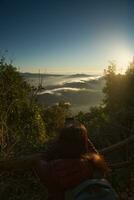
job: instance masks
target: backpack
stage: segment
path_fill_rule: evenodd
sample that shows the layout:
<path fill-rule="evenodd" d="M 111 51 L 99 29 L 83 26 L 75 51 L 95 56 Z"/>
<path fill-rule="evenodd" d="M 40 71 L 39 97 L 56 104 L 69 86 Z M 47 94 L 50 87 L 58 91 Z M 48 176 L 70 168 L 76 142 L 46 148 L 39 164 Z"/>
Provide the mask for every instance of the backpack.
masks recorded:
<path fill-rule="evenodd" d="M 118 197 L 116 193 L 110 184 L 106 179 L 89 179 L 83 182 L 79 185 L 72 189 L 66 191 L 65 194 L 65 200 L 118 200 Z"/>

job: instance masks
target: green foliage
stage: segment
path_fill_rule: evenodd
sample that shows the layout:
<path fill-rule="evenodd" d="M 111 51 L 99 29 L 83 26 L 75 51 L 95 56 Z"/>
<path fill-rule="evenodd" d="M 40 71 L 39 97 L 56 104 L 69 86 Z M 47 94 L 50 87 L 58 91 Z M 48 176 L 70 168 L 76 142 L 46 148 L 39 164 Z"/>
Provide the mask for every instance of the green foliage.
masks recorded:
<path fill-rule="evenodd" d="M 33 100 L 33 90 L 26 81 L 22 78 L 20 74 L 17 70 L 11 63 L 7 63 L 3 56 L 0 60 L 0 159 L 3 159 L 14 156 L 18 156 L 27 154 L 41 148 L 47 138 L 46 135 L 45 125 L 42 116 L 42 110 L 40 106 Z M 31 172 L 26 172 L 22 171 L 22 172 L 7 173 L 1 174 L 0 187 L 0 199 L 11 200 L 18 200 L 22 199 L 24 200 L 31 199 L 43 200 L 46 196 L 46 192 L 44 189 L 35 178 Z"/>
<path fill-rule="evenodd" d="M 118 142 L 121 140 L 126 138 L 132 134 L 133 134 L 134 128 L 134 94 L 133 96 L 134 90 L 133 86 L 134 84 L 134 59 L 130 64 L 127 71 L 126 70 L 126 74 L 116 74 L 116 66 L 114 63 L 110 63 L 107 70 L 105 70 L 105 75 L 104 77 L 106 82 L 105 86 L 103 90 L 104 94 L 104 98 L 103 103 L 98 107 L 92 107 L 88 113 L 84 113 L 80 112 L 76 117 L 83 123 L 84 123 L 87 128 L 89 132 L 89 135 L 92 139 L 95 144 L 100 148 L 105 147 Z"/>
<path fill-rule="evenodd" d="M 70 105 L 68 103 L 64 102 L 61 102 L 57 104 L 50 107 L 44 108 L 43 113 L 43 119 L 46 125 L 46 131 L 48 136 L 52 137 L 56 135 L 58 133 L 59 129 L 60 129 L 64 126 L 65 120 L 65 118 L 69 116 L 71 114 L 70 112 L 70 108 L 69 110 Z"/>
<path fill-rule="evenodd" d="M 104 89 L 103 87 L 104 96 L 105 94 L 104 98 L 103 103 L 107 112 L 116 112 L 119 108 L 120 107 L 124 105 L 124 102 L 122 101 L 124 98 L 125 80 L 125 76 L 120 74 L 116 74 L 115 72 L 115 68 L 116 68 L 115 64 L 111 63 L 111 64 L 105 72 L 105 77 L 106 83 Z"/>
<path fill-rule="evenodd" d="M 101 149 L 105 147 L 105 146 L 109 146 L 110 144 L 114 143 L 115 139 L 115 137 L 113 137 L 113 127 L 111 127 L 110 123 L 111 123 L 109 115 L 107 115 L 104 109 L 105 108 L 99 107 L 92 107 L 89 113 L 79 113 L 76 117 L 79 121 L 85 125 L 88 131 L 89 137 L 98 149 Z M 117 138 L 116 139 L 117 141 Z"/>
<path fill-rule="evenodd" d="M 18 71 L 14 68 L 12 64 L 6 62 L 3 56 L 0 61 L 0 136 L 1 154 L 9 155 L 9 154 L 19 150 L 23 150 L 26 145 L 28 149 L 44 143 L 45 139 L 45 128 L 43 120 L 41 116 L 41 111 L 40 109 L 31 98 L 32 94 L 32 90 L 30 86 L 26 83 L 20 75 Z"/>
<path fill-rule="evenodd" d="M 103 90 L 104 94 L 104 98 L 103 103 L 98 107 L 92 107 L 88 113 L 81 112 L 75 117 L 80 121 L 85 124 L 88 130 L 89 136 L 97 148 L 101 149 L 105 147 L 110 146 L 119 142 L 134 134 L 134 75 L 134 58 L 128 67 L 128 68 L 125 74 L 116 74 L 115 71 L 116 66 L 112 62 L 106 71 L 104 77 L 106 82 L 105 86 Z M 128 193 L 128 191 L 132 192 L 133 182 L 133 168 L 129 167 L 131 168 L 126 168 L 113 171 L 111 175 L 110 180 L 115 188 L 123 199 L 127 199 L 126 196 Z M 123 148 L 104 156 L 111 162 L 119 162 L 125 160 L 129 160 L 134 159 L 134 149 L 133 144 L 129 145 L 124 146 Z M 125 195 L 125 197 L 123 198 L 122 197 Z"/>
<path fill-rule="evenodd" d="M 126 99 L 126 106 L 131 108 L 132 107 L 134 106 L 134 95 L 132 95 L 134 92 L 134 86 L 133 88 L 134 82 L 134 57 L 131 63 L 130 61 L 129 67 L 128 65 L 128 70 L 126 72 L 126 90 L 127 94 Z"/>
<path fill-rule="evenodd" d="M 0 199 L 5 200 L 45 200 L 47 195 L 47 192 L 43 185 L 41 185 L 40 180 L 39 180 L 34 176 L 33 172 L 29 171 L 18 171 L 20 172 L 10 173 L 5 173 L 1 175 L 0 186 Z"/>
<path fill-rule="evenodd" d="M 70 108 L 69 104 L 62 102 L 59 103 L 50 107 L 41 107 L 34 101 L 33 95 L 35 92 L 23 78 L 12 64 L 5 61 L 4 56 L 0 60 L 0 148 L 0 155 L 1 159 L 9 156 L 16 155 L 26 154 L 33 151 L 41 150 L 47 140 L 57 135 L 59 130 L 64 126 L 65 118 L 71 116 Z M 100 149 L 115 143 L 133 134 L 134 134 L 134 87 L 133 89 L 134 81 L 134 58 L 124 75 L 120 74 L 116 74 L 116 66 L 114 63 L 110 63 L 107 70 L 106 69 L 104 78 L 106 83 L 103 91 L 104 93 L 104 99 L 101 105 L 97 107 L 92 107 L 87 113 L 79 112 L 75 117 L 87 127 L 89 136 L 97 148 Z M 14 199 L 18 200 L 21 199 L 25 200 L 30 199 L 44 200 L 46 196 L 46 191 L 41 188 L 38 181 L 33 178 L 33 173 L 27 172 L 23 174 L 18 172 L 11 175 L 13 176 L 7 175 L 1 176 L 0 188 L 0 199 Z M 111 155 L 111 160 L 117 159 L 120 157 L 124 159 L 129 154 L 130 160 L 133 156 L 134 148 L 132 147 L 121 151 L 123 155 Z M 118 187 L 123 187 L 117 184 L 124 178 L 122 178 L 125 172 L 115 173 L 113 177 L 111 177 L 113 184 Z M 126 174 L 129 180 L 130 173 Z M 129 152 L 130 149 L 131 155 Z M 123 183 L 125 183 L 124 179 Z"/>
<path fill-rule="evenodd" d="M 132 75 L 133 77 L 134 71 L 134 56 L 133 59 L 130 63 L 127 70 L 126 71 L 126 75 L 131 76 Z"/>
<path fill-rule="evenodd" d="M 3 56 L 0 60 L 0 159 L 28 154 L 31 152 L 42 150 L 43 146 L 45 149 L 45 143 L 50 137 L 54 136 L 61 127 L 63 127 L 66 116 L 69 114 L 69 105 L 64 102 L 61 102 L 58 104 L 49 108 L 43 108 L 36 103 L 34 97 L 35 91 L 30 86 L 23 78 L 17 70 L 11 63 L 7 63 Z M 33 199 L 42 200 L 46 198 L 46 191 L 44 188 L 31 172 L 22 170 L 22 172 L 17 172 L 7 173 L 1 174 L 0 187 L 0 199 L 11 200 L 17 200 L 24 199 L 22 200 Z"/>

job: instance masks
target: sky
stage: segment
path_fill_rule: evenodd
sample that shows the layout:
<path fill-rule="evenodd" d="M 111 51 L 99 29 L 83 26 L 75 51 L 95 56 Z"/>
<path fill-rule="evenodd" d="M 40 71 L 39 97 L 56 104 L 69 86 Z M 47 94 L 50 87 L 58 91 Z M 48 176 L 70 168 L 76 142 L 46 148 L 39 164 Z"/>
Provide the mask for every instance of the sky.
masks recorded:
<path fill-rule="evenodd" d="M 42 73 L 89 73 L 100 74 L 108 65 L 109 61 L 115 61 L 119 71 L 124 71 L 134 55 L 134 0 L 0 0 L 0 51 L 3 55 L 4 50 L 8 50 L 8 58 L 12 59 L 14 64 L 19 67 L 22 72 L 39 72 L 39 68 Z"/>

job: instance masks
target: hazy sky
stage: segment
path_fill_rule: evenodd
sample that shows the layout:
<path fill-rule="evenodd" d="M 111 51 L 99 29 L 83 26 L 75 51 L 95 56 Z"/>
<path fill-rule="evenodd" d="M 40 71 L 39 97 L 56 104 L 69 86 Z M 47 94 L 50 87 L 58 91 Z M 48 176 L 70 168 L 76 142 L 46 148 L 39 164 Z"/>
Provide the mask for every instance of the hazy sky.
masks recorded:
<path fill-rule="evenodd" d="M 8 54 L 14 61 L 15 65 L 20 66 L 21 70 L 24 71 L 38 72 L 39 67 L 42 72 L 59 72 L 57 73 L 76 72 L 80 73 L 85 72 L 98 73 L 104 69 L 108 64 L 108 60 L 116 60 L 119 67 L 119 69 L 124 68 L 131 59 L 134 54 L 134 0 L 0 0 L 0 49 L 2 50 L 6 49 L 10 52 Z"/>

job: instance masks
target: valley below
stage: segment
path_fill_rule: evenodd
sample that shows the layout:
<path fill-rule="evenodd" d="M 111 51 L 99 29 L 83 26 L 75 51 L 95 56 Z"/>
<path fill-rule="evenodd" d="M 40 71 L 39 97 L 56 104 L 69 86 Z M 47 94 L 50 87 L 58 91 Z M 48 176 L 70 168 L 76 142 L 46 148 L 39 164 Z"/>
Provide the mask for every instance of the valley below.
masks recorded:
<path fill-rule="evenodd" d="M 23 75 L 26 81 L 31 85 L 37 88 L 40 86 L 41 88 L 37 93 L 37 101 L 41 104 L 45 106 L 50 106 L 58 103 L 59 102 L 63 101 L 69 104 L 71 109 L 73 113 L 79 113 L 77 112 L 82 111 L 84 112 L 88 111 L 91 106 L 95 106 L 100 104 L 103 98 L 103 94 L 102 90 L 105 84 L 105 82 L 104 78 L 98 75 L 78 74 L 69 75 L 47 74 L 36 74 L 24 73 Z"/>

